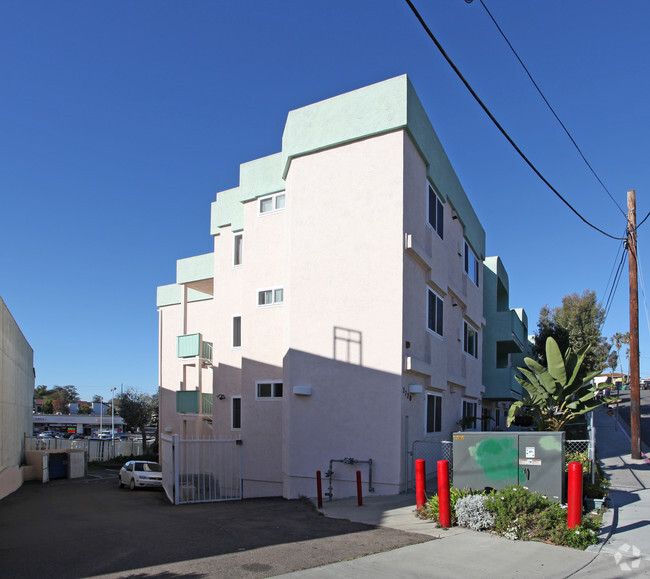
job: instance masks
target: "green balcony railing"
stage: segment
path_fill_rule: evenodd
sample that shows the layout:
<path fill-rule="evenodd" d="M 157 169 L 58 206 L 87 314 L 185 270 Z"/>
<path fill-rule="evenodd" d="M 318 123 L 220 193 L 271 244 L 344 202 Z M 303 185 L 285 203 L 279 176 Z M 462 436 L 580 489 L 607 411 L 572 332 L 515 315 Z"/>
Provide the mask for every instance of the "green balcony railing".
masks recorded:
<path fill-rule="evenodd" d="M 213 394 L 209 393 L 202 393 L 202 409 L 199 405 L 199 391 L 176 391 L 176 411 L 180 413 L 188 413 L 212 415 L 212 410 Z"/>
<path fill-rule="evenodd" d="M 212 343 L 210 342 L 203 341 L 201 333 L 194 333 L 196 334 L 182 335 L 177 337 L 177 356 L 180 358 L 200 357 L 212 361 Z"/>

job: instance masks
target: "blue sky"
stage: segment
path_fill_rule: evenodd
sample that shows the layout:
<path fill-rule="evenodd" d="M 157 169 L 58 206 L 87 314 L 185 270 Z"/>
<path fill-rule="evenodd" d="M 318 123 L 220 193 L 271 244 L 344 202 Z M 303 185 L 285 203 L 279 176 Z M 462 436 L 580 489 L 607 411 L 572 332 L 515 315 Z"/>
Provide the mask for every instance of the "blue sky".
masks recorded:
<path fill-rule="evenodd" d="M 123 384 L 153 393 L 157 386 L 157 339 L 156 286 L 175 282 L 175 260 L 212 251 L 208 211 L 216 193 L 238 185 L 239 164 L 280 151 L 283 125 L 290 110 L 407 72 L 486 231 L 488 255 L 501 255 L 510 277 L 511 307 L 525 307 L 532 332 L 542 305 L 557 306 L 565 294 L 593 288 L 602 300 L 620 244 L 586 227 L 546 188 L 504 140 L 447 65 L 402 0 L 327 1 L 114 1 L 108 2 L 4 0 L 0 8 L 0 293 L 35 352 L 36 384 L 75 384 L 84 398 L 108 394 L 111 386 Z M 636 189 L 639 218 L 650 210 L 647 194 L 650 177 L 650 68 L 650 4 L 646 2 L 484 0 L 603 181 L 624 209 L 627 189 Z M 464 0 L 413 1 L 474 89 L 541 172 L 588 220 L 617 237 L 624 233 L 625 219 L 588 170 L 531 85 L 478 0 L 468 5 Z M 608 335 L 628 329 L 627 268 L 603 332 Z M 642 375 L 650 375 L 650 338 L 642 300 L 640 314 Z M 647 243 L 650 221 L 639 231 L 639 256 L 642 269 Z"/>

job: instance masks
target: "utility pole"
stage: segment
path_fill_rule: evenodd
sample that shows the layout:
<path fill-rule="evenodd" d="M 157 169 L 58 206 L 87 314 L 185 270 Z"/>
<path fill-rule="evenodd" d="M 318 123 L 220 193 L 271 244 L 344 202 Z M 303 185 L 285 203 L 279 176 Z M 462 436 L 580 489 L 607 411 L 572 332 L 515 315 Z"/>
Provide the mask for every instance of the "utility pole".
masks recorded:
<path fill-rule="evenodd" d="M 628 190 L 627 195 L 628 219 L 627 238 L 629 265 L 630 309 L 630 387 L 631 439 L 631 459 L 641 459 L 640 387 L 639 362 L 639 337 L 638 312 L 637 251 L 636 208 L 635 190 Z"/>

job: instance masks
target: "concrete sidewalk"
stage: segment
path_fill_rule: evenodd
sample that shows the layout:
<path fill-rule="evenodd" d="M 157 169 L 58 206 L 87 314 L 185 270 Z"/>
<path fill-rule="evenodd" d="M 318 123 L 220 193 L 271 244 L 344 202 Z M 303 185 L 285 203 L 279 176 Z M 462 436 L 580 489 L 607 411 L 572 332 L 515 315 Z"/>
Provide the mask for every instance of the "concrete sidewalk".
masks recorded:
<path fill-rule="evenodd" d="M 551 578 L 584 577 L 600 578 L 650 576 L 650 460 L 631 460 L 629 434 L 605 412 L 596 412 L 594 419 L 596 430 L 598 459 L 611 482 L 610 507 L 605 514 L 599 544 L 582 551 L 535 542 L 511 541 L 502 537 L 458 527 L 445 530 L 414 516 L 414 495 L 364 498 L 364 506 L 358 508 L 356 499 L 336 500 L 325 504 L 322 512 L 327 516 L 429 535 L 432 541 L 352 560 L 289 574 L 288 577 L 348 578 L 371 577 L 547 577 Z"/>

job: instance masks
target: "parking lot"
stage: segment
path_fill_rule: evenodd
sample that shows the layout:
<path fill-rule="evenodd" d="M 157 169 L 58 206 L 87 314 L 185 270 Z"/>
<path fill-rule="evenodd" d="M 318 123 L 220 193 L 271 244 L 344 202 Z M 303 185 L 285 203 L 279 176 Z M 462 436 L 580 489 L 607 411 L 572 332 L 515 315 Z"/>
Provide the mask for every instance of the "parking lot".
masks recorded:
<path fill-rule="evenodd" d="M 251 499 L 242 501 L 171 506 L 161 491 L 118 489 L 117 470 L 90 471 L 88 478 L 72 480 L 56 480 L 44 485 L 32 481 L 0 502 L 0 565 L 4 577 L 89 577 L 103 575 L 111 577 L 145 577 L 182 575 L 196 577 L 267 577 L 430 540 L 427 536 L 322 517 L 307 500 Z"/>

